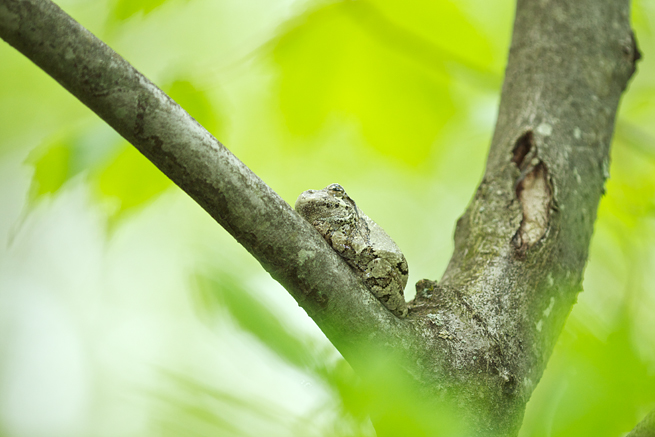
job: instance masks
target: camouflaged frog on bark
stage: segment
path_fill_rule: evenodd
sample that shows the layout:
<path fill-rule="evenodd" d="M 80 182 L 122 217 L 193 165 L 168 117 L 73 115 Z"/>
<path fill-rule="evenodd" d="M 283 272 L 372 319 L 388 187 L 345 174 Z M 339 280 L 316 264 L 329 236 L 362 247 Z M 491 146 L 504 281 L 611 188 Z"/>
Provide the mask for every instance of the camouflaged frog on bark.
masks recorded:
<path fill-rule="evenodd" d="M 337 253 L 344 258 L 363 280 L 367 287 L 380 301 L 388 309 L 398 317 L 406 317 L 408 309 L 403 295 L 408 277 L 408 266 L 404 256 L 396 244 L 383 229 L 362 212 L 339 184 L 332 184 L 322 190 L 307 190 L 298 197 L 294 208 L 300 215 L 313 225 Z"/>

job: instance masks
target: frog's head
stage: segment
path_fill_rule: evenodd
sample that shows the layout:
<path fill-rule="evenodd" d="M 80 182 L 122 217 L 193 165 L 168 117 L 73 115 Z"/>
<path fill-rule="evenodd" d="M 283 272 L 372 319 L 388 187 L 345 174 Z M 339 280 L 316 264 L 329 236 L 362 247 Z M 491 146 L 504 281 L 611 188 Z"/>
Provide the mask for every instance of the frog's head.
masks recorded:
<path fill-rule="evenodd" d="M 321 190 L 308 190 L 302 193 L 298 198 L 295 204 L 295 210 L 304 218 L 311 223 L 317 220 L 340 220 L 349 219 L 357 215 L 356 207 L 354 202 L 346 193 L 341 185 L 334 183 Z"/>

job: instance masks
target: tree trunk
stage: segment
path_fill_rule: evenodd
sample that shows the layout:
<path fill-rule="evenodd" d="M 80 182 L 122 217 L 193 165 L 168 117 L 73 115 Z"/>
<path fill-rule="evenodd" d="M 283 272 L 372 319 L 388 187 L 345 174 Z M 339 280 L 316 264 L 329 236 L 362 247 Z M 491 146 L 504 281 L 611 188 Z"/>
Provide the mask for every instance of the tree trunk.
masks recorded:
<path fill-rule="evenodd" d="M 618 103 L 640 57 L 629 24 L 629 0 L 519 0 L 498 119 L 483 180 L 456 229 L 454 254 L 441 281 L 420 280 L 407 319 L 395 318 L 367 290 L 358 277 L 307 222 L 183 110 L 137 70 L 48 0 L 0 0 L 0 36 L 43 69 L 121 134 L 194 199 L 229 232 L 290 292 L 362 378 L 385 384 L 392 398 L 395 386 L 374 368 L 372 359 L 394 355 L 394 369 L 408 376 L 429 405 L 441 408 L 445 399 L 470 427 L 471 435 L 510 436 L 518 433 L 526 403 L 542 375 L 557 338 L 580 289 L 598 203 L 608 174 L 609 150 Z M 384 417 L 372 417 L 381 436 L 387 431 Z"/>

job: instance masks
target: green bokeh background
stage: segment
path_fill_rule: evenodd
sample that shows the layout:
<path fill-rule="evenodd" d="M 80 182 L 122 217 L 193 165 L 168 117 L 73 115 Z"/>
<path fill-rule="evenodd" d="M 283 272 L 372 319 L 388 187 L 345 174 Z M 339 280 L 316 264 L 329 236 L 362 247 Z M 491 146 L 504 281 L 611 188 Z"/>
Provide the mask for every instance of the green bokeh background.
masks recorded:
<path fill-rule="evenodd" d="M 135 150 L 54 81 L 4 42 L 0 44 L 0 436 L 374 436 L 367 414 L 372 396 L 295 301 L 221 228 Z M 393 237 L 408 258 L 411 284 L 422 278 L 438 279 L 451 256 L 453 228 L 480 180 L 494 124 L 513 17 L 513 1 L 354 0 L 61 0 L 58 4 L 167 92 L 291 205 L 300 192 L 338 182 Z M 528 406 L 521 436 L 621 436 L 655 406 L 655 56 L 655 3 L 641 0 L 633 2 L 633 23 L 643 57 L 621 105 L 612 152 L 611 176 L 599 212 L 583 289 L 543 377 Z M 399 435 L 410 435 L 404 412 L 398 416 Z"/>

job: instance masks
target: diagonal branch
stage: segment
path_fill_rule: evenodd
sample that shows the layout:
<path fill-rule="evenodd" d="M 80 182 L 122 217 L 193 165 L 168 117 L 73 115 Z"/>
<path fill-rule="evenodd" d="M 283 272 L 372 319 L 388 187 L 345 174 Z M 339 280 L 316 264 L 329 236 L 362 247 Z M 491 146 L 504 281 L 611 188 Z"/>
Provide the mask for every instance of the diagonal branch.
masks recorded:
<path fill-rule="evenodd" d="M 341 352 L 348 357 L 363 344 L 385 344 L 392 338 L 407 337 L 407 325 L 388 312 L 366 289 L 345 262 L 326 243 L 316 230 L 297 214 L 290 206 L 177 104 L 121 57 L 49 0 L 0 0 L 0 36 L 40 67 L 97 114 L 133 145 L 197 202 L 263 265 L 265 269 L 288 290 Z"/>

